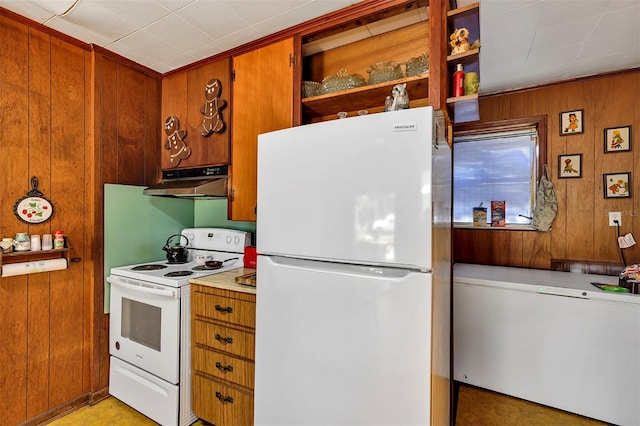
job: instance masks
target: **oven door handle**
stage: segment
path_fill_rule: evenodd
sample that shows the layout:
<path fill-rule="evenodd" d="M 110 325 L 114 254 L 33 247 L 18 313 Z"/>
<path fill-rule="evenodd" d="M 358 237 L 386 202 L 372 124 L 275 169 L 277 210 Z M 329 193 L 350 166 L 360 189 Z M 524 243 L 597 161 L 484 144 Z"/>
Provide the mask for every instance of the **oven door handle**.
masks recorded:
<path fill-rule="evenodd" d="M 140 285 L 130 284 L 125 280 L 108 276 L 106 279 L 110 284 L 122 287 L 136 292 L 157 295 L 165 297 L 169 297 L 175 299 L 179 299 L 180 297 L 178 289 L 172 288 L 167 287 L 166 289 L 157 288 L 153 288 Z"/>

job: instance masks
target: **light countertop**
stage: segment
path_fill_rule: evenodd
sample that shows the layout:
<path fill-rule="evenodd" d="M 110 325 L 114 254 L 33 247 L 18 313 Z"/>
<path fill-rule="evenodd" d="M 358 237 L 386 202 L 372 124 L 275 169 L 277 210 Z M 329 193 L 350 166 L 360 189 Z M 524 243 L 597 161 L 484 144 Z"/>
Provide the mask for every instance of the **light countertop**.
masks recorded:
<path fill-rule="evenodd" d="M 238 268 L 222 272 L 191 279 L 189 283 L 213 287 L 240 292 L 247 293 L 256 294 L 256 287 L 254 286 L 239 284 L 235 282 L 236 277 L 256 272 L 256 269 L 248 268 Z"/>

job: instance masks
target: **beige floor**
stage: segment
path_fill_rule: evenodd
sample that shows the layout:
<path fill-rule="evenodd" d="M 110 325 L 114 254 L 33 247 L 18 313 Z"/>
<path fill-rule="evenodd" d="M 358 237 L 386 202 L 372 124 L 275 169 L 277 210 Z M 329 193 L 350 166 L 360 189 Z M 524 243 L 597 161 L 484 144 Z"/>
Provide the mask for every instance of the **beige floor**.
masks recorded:
<path fill-rule="evenodd" d="M 59 419 L 49 423 L 49 426 L 157 426 L 158 424 L 150 419 L 129 407 L 115 398 L 110 397 L 92 406 L 85 406 Z M 194 426 L 207 424 L 199 420 L 194 423 Z"/>
<path fill-rule="evenodd" d="M 460 389 L 457 416 L 456 426 L 589 426 L 606 425 L 604 423 L 591 419 L 488 391 L 483 389 L 462 385 Z M 154 426 L 158 424 L 111 397 L 90 407 L 83 407 L 68 415 L 52 422 L 51 426 Z M 198 421 L 193 425 L 207 425 L 206 422 Z"/>

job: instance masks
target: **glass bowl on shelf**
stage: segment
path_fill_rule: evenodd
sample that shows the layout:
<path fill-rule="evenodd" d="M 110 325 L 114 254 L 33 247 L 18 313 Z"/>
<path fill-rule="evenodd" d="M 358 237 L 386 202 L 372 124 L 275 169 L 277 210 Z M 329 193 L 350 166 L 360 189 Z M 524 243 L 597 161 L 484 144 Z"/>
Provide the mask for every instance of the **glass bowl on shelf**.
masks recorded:
<path fill-rule="evenodd" d="M 363 86 L 367 84 L 365 79 L 359 74 L 350 74 L 343 68 L 335 74 L 324 78 L 320 87 L 319 94 L 326 94 L 340 91 Z"/>
<path fill-rule="evenodd" d="M 423 53 L 417 57 L 413 57 L 409 59 L 406 63 L 406 73 L 407 77 L 420 75 L 428 72 L 429 68 L 429 57 L 427 53 Z"/>
<path fill-rule="evenodd" d="M 314 81 L 303 81 L 302 84 L 302 97 L 304 98 L 316 96 L 320 94 L 320 91 L 321 83 Z"/>
<path fill-rule="evenodd" d="M 371 85 L 389 81 L 403 78 L 403 73 L 400 64 L 394 61 L 381 61 L 369 66 L 367 72 L 370 76 L 368 82 Z"/>

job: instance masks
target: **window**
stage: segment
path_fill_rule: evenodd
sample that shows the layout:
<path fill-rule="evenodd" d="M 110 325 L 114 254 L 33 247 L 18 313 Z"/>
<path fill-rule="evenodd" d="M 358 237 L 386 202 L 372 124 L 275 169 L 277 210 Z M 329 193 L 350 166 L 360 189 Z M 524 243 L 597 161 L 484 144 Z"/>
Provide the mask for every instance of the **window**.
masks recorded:
<path fill-rule="evenodd" d="M 533 118 L 455 126 L 453 140 L 454 144 L 453 153 L 454 197 L 453 205 L 454 223 L 458 226 L 471 226 L 473 221 L 473 208 L 481 205 L 487 208 L 488 220 L 491 221 L 491 201 L 505 201 L 506 221 L 507 227 L 531 227 L 537 184 L 545 160 L 546 136 L 546 116 Z"/>

